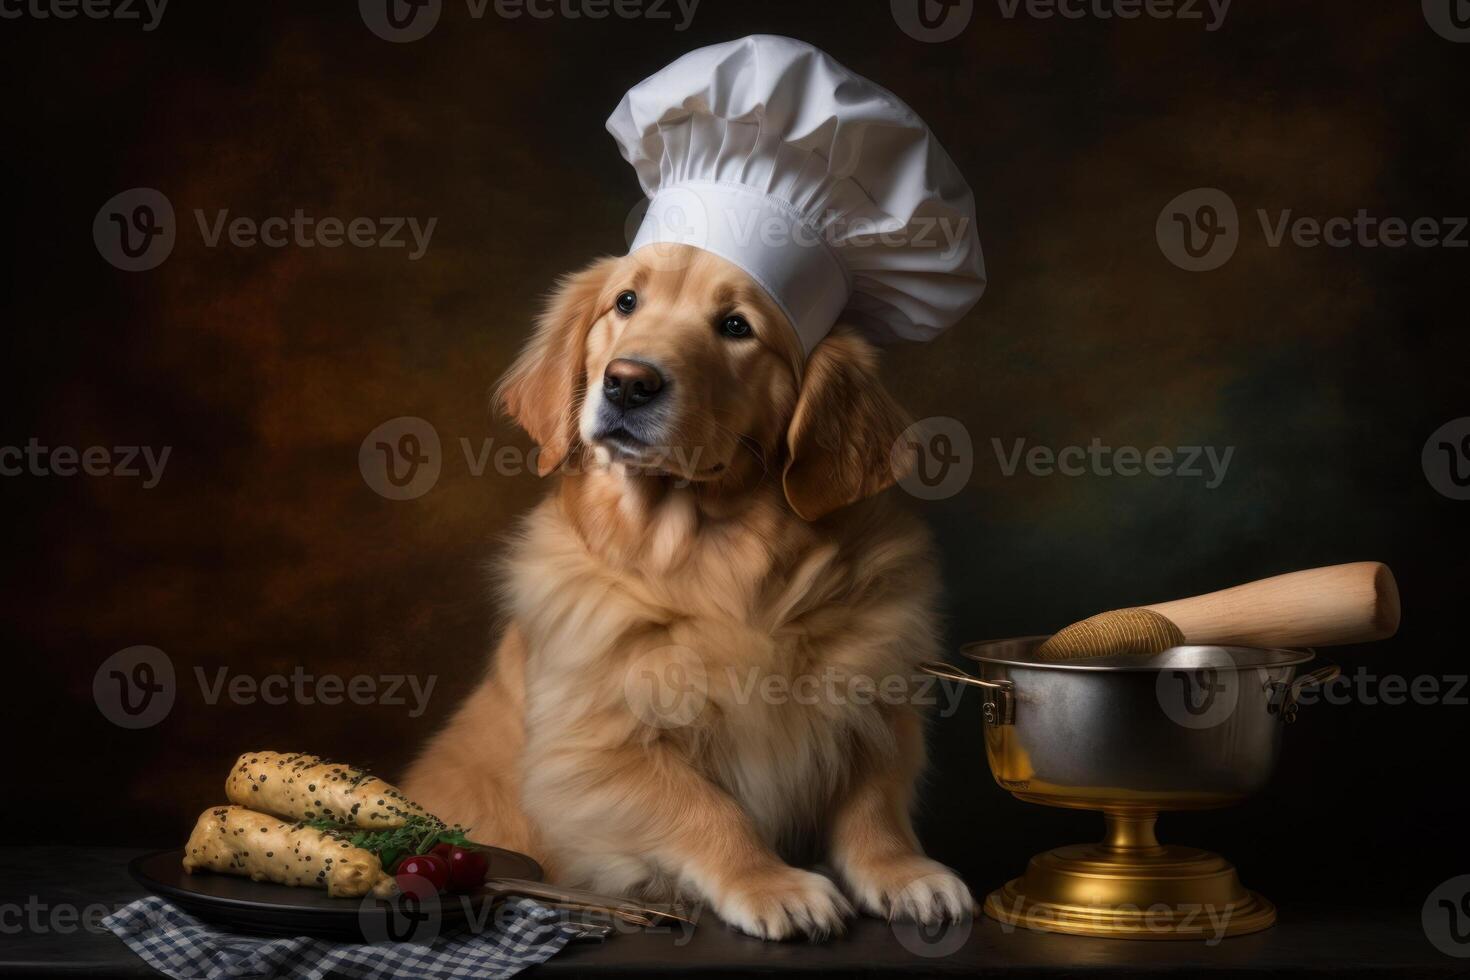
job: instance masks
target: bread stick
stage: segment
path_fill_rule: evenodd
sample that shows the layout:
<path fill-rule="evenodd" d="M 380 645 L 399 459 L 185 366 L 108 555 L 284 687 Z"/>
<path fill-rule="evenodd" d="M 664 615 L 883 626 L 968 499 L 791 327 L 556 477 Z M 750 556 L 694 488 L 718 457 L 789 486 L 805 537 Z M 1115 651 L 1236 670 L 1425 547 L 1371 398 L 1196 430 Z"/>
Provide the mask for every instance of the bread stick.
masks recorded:
<path fill-rule="evenodd" d="M 293 821 L 323 819 L 372 831 L 401 827 L 411 818 L 429 815 L 392 785 L 349 766 L 325 762 L 316 755 L 262 751 L 245 753 L 237 759 L 226 782 L 226 797 L 233 803 Z"/>
<path fill-rule="evenodd" d="M 377 857 L 329 833 L 235 805 L 213 807 L 201 813 L 185 848 L 183 866 L 185 873 L 207 870 L 292 886 L 324 888 L 333 897 L 362 897 L 370 892 L 382 898 L 393 894 L 394 879 L 385 873 Z"/>

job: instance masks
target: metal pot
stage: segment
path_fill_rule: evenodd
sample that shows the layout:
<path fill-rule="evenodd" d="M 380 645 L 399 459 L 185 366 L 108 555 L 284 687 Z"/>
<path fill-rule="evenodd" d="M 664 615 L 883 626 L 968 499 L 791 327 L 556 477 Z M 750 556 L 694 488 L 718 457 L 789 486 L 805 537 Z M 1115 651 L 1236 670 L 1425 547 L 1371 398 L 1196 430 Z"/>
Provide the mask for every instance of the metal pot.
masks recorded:
<path fill-rule="evenodd" d="M 925 664 L 927 672 L 984 689 L 985 744 L 996 782 L 1021 799 L 1050 805 L 1093 809 L 1138 808 L 1172 810 L 1223 806 L 1241 801 L 1260 790 L 1273 772 L 1284 724 L 1295 720 L 1299 693 L 1308 686 L 1325 683 L 1340 671 L 1329 665 L 1297 678 L 1297 669 L 1314 659 L 1313 652 L 1224 646 L 1178 646 L 1148 658 L 1129 655 L 1060 662 L 1042 661 L 1034 655 L 1046 636 L 970 644 L 960 652 L 980 666 L 978 678 L 945 664 Z"/>
<path fill-rule="evenodd" d="M 1338 668 L 1330 665 L 1299 677 L 1296 670 L 1314 659 L 1313 652 L 1226 646 L 1177 646 L 1150 657 L 1131 655 L 1053 662 L 1035 656 L 1045 636 L 968 645 L 961 652 L 980 666 L 978 678 L 943 663 L 921 664 L 923 671 L 985 690 L 984 734 L 989 764 L 998 783 L 1021 800 L 1048 805 L 1099 810 L 1104 814 L 1105 834 L 1099 843 L 1064 846 L 1033 857 L 1024 874 L 986 896 L 984 912 L 1005 924 L 1084 935 L 1139 939 L 1184 939 L 1245 934 L 1269 927 L 1277 919 L 1273 904 L 1243 887 L 1233 866 L 1221 856 L 1195 848 L 1160 844 L 1154 832 L 1158 812 L 1224 806 L 1241 801 L 1261 789 L 1273 772 L 1284 725 L 1295 720 L 1300 692 L 1337 676 Z"/>

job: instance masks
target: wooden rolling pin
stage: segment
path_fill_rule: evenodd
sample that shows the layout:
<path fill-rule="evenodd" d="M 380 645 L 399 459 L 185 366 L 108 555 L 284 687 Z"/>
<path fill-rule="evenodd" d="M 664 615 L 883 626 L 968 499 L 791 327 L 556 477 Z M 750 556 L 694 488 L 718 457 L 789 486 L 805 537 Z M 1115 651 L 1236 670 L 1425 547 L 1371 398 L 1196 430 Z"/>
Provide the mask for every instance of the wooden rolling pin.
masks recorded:
<path fill-rule="evenodd" d="M 1120 654 L 1155 654 L 1171 646 L 1184 644 L 1271 647 L 1325 646 L 1374 641 L 1394 635 L 1400 622 L 1400 604 L 1396 583 L 1388 566 L 1377 562 L 1357 562 L 1289 573 L 1190 598 L 1103 613 L 1067 627 L 1046 641 L 1037 652 L 1043 658 L 1056 661 Z"/>

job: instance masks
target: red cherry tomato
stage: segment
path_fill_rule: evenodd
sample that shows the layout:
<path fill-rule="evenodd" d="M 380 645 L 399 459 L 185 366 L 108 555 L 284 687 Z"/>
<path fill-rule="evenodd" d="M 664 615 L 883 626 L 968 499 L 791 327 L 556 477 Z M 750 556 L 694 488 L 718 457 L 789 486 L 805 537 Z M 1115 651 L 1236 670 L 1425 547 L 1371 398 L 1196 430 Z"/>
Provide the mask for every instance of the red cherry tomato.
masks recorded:
<path fill-rule="evenodd" d="M 407 896 L 416 898 L 422 901 L 445 889 L 449 881 L 449 865 L 437 855 L 416 855 L 405 859 L 399 864 L 395 879 L 401 893 Z"/>
<path fill-rule="evenodd" d="M 455 848 L 452 844 L 441 842 L 432 847 L 428 853 L 438 856 L 447 862 L 450 862 L 452 853 Z"/>
<path fill-rule="evenodd" d="M 450 887 L 457 892 L 466 892 L 475 890 L 483 884 L 488 867 L 488 859 L 483 852 L 456 846 L 452 850 L 449 860 L 450 878 Z"/>

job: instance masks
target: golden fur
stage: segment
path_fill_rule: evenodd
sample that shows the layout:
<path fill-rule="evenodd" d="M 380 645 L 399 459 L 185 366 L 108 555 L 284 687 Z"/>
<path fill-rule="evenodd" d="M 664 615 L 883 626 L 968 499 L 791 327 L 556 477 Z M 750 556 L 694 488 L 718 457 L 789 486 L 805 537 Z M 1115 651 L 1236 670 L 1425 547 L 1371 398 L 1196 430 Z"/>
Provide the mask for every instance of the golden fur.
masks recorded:
<path fill-rule="evenodd" d="M 971 894 L 952 872 L 922 855 L 909 820 L 914 783 L 924 763 L 922 719 L 914 698 L 904 695 L 916 662 L 936 655 L 933 607 L 937 585 L 926 532 L 876 493 L 891 484 L 909 454 L 890 455 L 907 421 L 877 379 L 875 351 L 854 332 L 838 327 L 804 362 L 784 317 L 738 268 L 708 253 L 677 246 L 598 262 L 563 282 L 499 391 L 502 404 L 540 446 L 539 471 L 565 470 L 555 491 L 527 517 L 503 566 L 503 596 L 511 622 L 483 681 L 412 767 L 403 789 L 432 812 L 473 828 L 474 837 L 535 855 L 558 883 L 661 900 L 679 896 L 707 902 L 724 920 L 753 935 L 771 938 L 837 932 L 852 906 L 830 879 L 787 863 L 824 858 L 836 869 L 845 893 L 870 914 L 932 920 L 973 914 Z M 609 361 L 625 356 L 655 363 L 670 381 L 664 399 L 666 444 L 656 452 L 630 452 L 598 444 L 599 382 Z M 732 311 L 748 319 L 753 336 L 732 340 L 717 328 Z M 625 317 L 614 300 L 631 288 L 638 307 Z"/>

